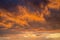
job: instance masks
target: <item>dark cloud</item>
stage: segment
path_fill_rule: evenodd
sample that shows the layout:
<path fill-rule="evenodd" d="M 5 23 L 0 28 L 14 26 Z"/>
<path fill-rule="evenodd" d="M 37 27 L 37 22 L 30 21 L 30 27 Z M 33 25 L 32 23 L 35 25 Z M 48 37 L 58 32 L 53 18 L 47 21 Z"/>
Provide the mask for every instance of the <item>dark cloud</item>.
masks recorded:
<path fill-rule="evenodd" d="M 54 29 L 52 30 L 60 29 L 60 9 L 56 10 L 58 9 L 53 9 L 49 8 L 50 14 L 50 16 L 45 16 L 45 18 L 48 23 L 48 24 L 47 28 Z"/>
<path fill-rule="evenodd" d="M 50 17 L 48 17 L 47 21 L 50 20 L 48 21 L 56 22 L 60 22 L 60 9 L 58 10 L 49 8 L 50 13 Z"/>
<path fill-rule="evenodd" d="M 4 18 L 5 17 L 1 17 L 0 15 L 0 22 L 3 22 Z"/>
<path fill-rule="evenodd" d="M 35 7 L 35 8 L 39 8 L 41 3 L 42 4 L 45 6 L 48 4 L 49 1 L 46 0 L 0 0 L 0 9 L 3 9 L 11 12 L 11 11 L 17 11 L 18 9 L 17 7 L 18 5 L 26 7 L 29 9 L 29 8 L 34 8 Z M 32 5 L 34 5 L 32 6 Z M 33 6 L 35 6 L 33 7 Z"/>
<path fill-rule="evenodd" d="M 48 0 L 28 0 L 26 1 L 32 4 L 32 5 L 38 7 L 42 4 L 42 5 L 46 6 L 49 2 Z"/>
<path fill-rule="evenodd" d="M 45 6 L 50 3 L 49 0 L 25 0 L 26 4 L 25 6 L 31 11 L 31 10 L 34 11 L 40 11 L 40 13 L 42 9 L 45 9 Z M 43 6 L 43 8 L 41 8 L 41 3 Z"/>

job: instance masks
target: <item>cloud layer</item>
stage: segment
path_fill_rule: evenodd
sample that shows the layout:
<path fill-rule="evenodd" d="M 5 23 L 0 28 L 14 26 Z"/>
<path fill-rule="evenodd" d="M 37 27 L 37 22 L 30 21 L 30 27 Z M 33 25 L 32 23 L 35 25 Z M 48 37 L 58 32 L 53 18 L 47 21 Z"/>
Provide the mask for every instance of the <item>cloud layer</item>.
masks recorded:
<path fill-rule="evenodd" d="M 16 31 L 19 31 L 17 32 L 22 31 L 34 31 L 47 30 L 59 30 L 60 28 L 60 8 L 59 10 L 60 4 L 59 6 L 60 2 L 59 4 L 60 1 L 59 0 L 55 1 L 57 0 L 53 1 L 53 0 L 52 1 L 44 0 L 0 0 L 0 32 L 2 33 L 6 32 L 6 33 L 10 32 L 14 32 L 13 31 L 17 33 Z M 53 6 L 52 7 L 52 5 L 53 5 Z M 56 7 L 55 8 L 55 6 L 56 6 Z M 7 30 L 8 30 L 8 31 L 7 32 Z"/>

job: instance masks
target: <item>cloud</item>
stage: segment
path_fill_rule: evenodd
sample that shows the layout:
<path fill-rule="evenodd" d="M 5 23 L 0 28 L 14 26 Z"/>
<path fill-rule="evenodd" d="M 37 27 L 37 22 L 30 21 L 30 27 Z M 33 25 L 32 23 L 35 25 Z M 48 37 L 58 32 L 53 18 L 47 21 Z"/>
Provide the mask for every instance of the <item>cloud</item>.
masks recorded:
<path fill-rule="evenodd" d="M 48 4 L 49 1 L 46 0 L 26 0 L 26 1 L 25 0 L 0 0 L 0 9 L 3 9 L 9 11 L 9 12 L 15 12 L 15 11 L 18 11 L 18 7 L 17 6 L 19 5 L 19 6 L 23 6 L 25 7 L 28 8 L 28 9 L 31 8 L 32 9 L 32 8 L 34 9 L 34 7 L 36 8 L 40 8 L 41 4 L 45 6 Z M 35 6 L 33 7 L 33 6 Z M 29 7 L 30 6 L 30 7 Z"/>
<path fill-rule="evenodd" d="M 13 33 L 12 31 L 14 31 L 16 32 L 17 30 L 22 31 L 34 31 L 47 30 L 56 30 L 60 29 L 59 25 L 60 27 L 60 10 L 59 12 L 60 9 L 58 8 L 54 9 L 56 8 L 52 8 L 55 6 L 51 7 L 51 6 L 53 3 L 49 3 L 49 1 L 47 0 L 0 0 L 0 15 L 1 13 L 0 18 L 0 29 L 1 31 L 0 32 L 3 33 L 5 32 L 8 33 L 12 32 Z M 56 4 L 54 4 L 54 5 L 55 5 Z M 59 9 L 59 10 L 58 11 L 58 9 Z M 12 29 L 13 29 L 14 30 L 12 30 Z M 4 32 L 4 30 L 5 30 L 5 31 Z M 7 30 L 8 30 L 8 31 L 7 32 Z"/>

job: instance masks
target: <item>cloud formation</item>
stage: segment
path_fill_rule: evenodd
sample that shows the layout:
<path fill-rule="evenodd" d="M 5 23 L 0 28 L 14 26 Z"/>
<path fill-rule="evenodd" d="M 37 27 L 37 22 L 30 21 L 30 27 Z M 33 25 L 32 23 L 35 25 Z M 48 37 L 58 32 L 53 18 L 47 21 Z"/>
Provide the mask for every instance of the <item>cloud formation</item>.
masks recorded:
<path fill-rule="evenodd" d="M 5 31 L 7 31 L 6 34 L 8 31 L 6 30 L 9 30 L 10 32 L 15 31 L 34 31 L 47 30 L 56 30 L 60 29 L 59 25 L 60 27 L 60 18 L 59 20 L 60 16 L 59 2 L 60 2 L 59 0 L 58 1 L 54 0 L 56 1 L 41 0 L 0 0 L 0 29 L 1 31 L 0 32 L 3 33 L 5 29 Z M 55 7 L 56 4 L 57 7 Z M 53 5 L 55 6 L 50 6 Z M 12 29 L 13 29 L 13 30 L 12 31 Z M 3 30 L 3 29 L 4 29 L 4 30 Z"/>

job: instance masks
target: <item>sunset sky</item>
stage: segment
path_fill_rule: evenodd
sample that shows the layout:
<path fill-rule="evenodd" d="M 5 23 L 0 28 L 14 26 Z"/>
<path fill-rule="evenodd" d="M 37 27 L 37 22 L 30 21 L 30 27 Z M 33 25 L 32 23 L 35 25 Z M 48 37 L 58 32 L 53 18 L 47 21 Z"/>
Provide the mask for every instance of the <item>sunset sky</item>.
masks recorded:
<path fill-rule="evenodd" d="M 0 0 L 0 37 L 5 37 L 11 35 L 9 36 L 13 38 L 9 38 L 12 40 L 14 40 L 16 38 L 16 40 L 24 40 L 24 39 L 27 40 L 60 40 L 58 39 L 50 39 L 52 38 L 48 39 L 47 39 L 48 37 L 49 35 L 49 37 L 55 36 L 59 38 L 60 38 L 60 34 L 59 36 L 60 32 L 60 0 Z M 35 38 L 36 36 L 36 39 L 33 39 L 32 36 Z M 28 37 L 29 35 L 29 38 L 25 38 L 23 37 Z M 0 38 L 1 40 L 5 40 L 2 38 Z M 31 31 L 33 33 L 29 34 Z M 43 36 L 42 39 L 40 39 L 41 37 L 42 36 Z M 27 35 L 28 36 L 23 36 L 23 35 Z M 17 37 L 21 37 L 19 39 Z M 38 33 L 39 36 L 37 36 Z M 16 34 L 16 37 L 14 37 L 15 36 Z M 27 33 L 25 32 L 29 32 Z M 8 40 L 7 38 L 6 40 Z M 52 33 L 52 36 L 51 35 Z M 21 38 L 22 36 L 22 39 Z M 43 39 L 44 38 L 46 39 Z"/>

